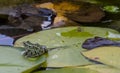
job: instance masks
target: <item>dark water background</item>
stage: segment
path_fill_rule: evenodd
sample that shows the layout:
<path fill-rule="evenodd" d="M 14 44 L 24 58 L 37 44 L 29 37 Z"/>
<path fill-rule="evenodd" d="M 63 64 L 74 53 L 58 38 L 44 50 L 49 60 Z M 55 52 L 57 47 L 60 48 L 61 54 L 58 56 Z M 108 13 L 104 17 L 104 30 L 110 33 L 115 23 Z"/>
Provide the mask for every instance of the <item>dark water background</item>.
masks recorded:
<path fill-rule="evenodd" d="M 13 46 L 13 45 L 15 41 L 16 40 L 21 37 L 22 37 L 31 33 L 32 33 L 34 32 L 29 32 L 25 30 L 21 29 L 17 29 L 12 27 L 10 27 L 6 26 L 8 27 L 4 26 L 5 27 L 1 26 L 0 29 L 0 45 L 4 45 Z"/>

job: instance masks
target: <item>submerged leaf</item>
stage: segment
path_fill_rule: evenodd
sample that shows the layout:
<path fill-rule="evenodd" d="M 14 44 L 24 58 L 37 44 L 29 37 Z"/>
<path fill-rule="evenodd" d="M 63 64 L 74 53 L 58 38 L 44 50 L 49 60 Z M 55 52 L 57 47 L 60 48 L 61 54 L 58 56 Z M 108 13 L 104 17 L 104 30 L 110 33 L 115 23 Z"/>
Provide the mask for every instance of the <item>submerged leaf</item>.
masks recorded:
<path fill-rule="evenodd" d="M 118 42 L 113 41 L 106 38 L 98 37 L 93 37 L 95 38 L 90 38 L 85 41 L 82 46 L 84 49 L 88 49 L 89 50 L 93 49 L 97 47 L 106 46 L 120 46 L 120 43 Z"/>

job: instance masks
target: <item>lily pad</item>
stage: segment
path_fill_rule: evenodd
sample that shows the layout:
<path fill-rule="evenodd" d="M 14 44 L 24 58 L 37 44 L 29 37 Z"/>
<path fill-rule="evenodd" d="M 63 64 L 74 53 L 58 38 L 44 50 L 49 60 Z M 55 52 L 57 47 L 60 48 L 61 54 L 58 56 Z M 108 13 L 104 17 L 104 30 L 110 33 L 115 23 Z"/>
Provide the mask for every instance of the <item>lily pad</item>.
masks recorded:
<path fill-rule="evenodd" d="M 107 65 L 108 65 L 112 67 L 119 68 L 120 70 L 120 62 L 119 64 L 120 60 L 120 57 L 119 59 L 120 53 L 120 47 L 117 47 L 112 46 L 108 47 L 101 47 L 93 49 L 89 51 L 83 52 L 84 55 L 89 58 L 93 60 L 98 61 Z"/>
<path fill-rule="evenodd" d="M 63 69 L 58 69 L 52 70 L 40 71 L 34 73 L 99 73 L 99 72 L 92 70 L 91 70 L 87 68 L 61 68 Z"/>
<path fill-rule="evenodd" d="M 102 37 L 107 37 L 107 33 L 109 32 L 118 33 L 117 31 L 110 29 L 106 28 L 94 27 L 78 27 L 80 28 L 76 27 L 66 27 L 62 28 L 58 28 L 49 30 L 42 31 L 35 33 L 29 35 L 19 39 L 15 42 L 14 46 L 17 47 L 23 47 L 23 42 L 25 41 L 29 41 L 34 43 L 38 43 L 44 45 L 45 45 L 49 48 L 64 46 L 69 46 L 75 44 L 81 44 L 84 40 L 88 38 L 97 36 Z"/>
<path fill-rule="evenodd" d="M 45 56 L 42 56 L 38 59 L 33 61 L 26 59 L 21 55 L 21 51 L 19 50 L 18 49 L 18 48 L 9 47 L 1 46 L 0 47 L 0 72 L 3 73 L 22 73 L 24 70 L 29 69 L 28 73 L 29 72 L 33 70 L 37 67 L 39 66 L 37 65 L 39 65 L 44 62 L 45 62 L 46 58 L 45 60 Z"/>
<path fill-rule="evenodd" d="M 108 33 L 108 38 L 112 39 L 113 40 L 118 40 L 119 42 L 120 38 L 120 34 L 109 32 Z"/>
<path fill-rule="evenodd" d="M 88 72 L 88 73 L 91 73 L 91 70 L 93 73 L 95 72 L 95 73 L 119 73 L 120 71 L 119 69 L 116 68 L 112 68 L 113 67 L 107 66 L 107 65 L 102 65 L 102 64 L 94 64 L 94 65 L 80 66 L 80 67 L 68 67 L 68 68 L 62 68 L 62 69 L 54 69 L 55 70 L 39 71 L 34 73 L 59 73 L 60 72 L 60 73 L 87 73 Z M 86 70 L 84 71 L 84 70 Z M 89 72 L 88 71 L 89 71 Z M 95 71 L 96 71 L 96 72 Z"/>
<path fill-rule="evenodd" d="M 85 65 L 93 64 L 89 61 L 81 54 L 79 49 L 72 47 L 66 47 L 68 48 L 63 48 L 56 50 L 58 49 L 54 50 L 53 50 L 48 53 L 48 57 L 46 63 L 47 67 L 63 67 L 68 66 L 66 67 L 70 66 L 74 66 Z"/>
<path fill-rule="evenodd" d="M 99 64 L 95 64 L 97 65 L 92 65 L 84 66 L 84 68 L 89 68 L 89 69 L 97 71 L 101 73 L 119 73 L 120 71 L 119 69 L 108 66 Z"/>
<path fill-rule="evenodd" d="M 91 37 L 97 36 L 106 37 L 108 31 L 118 33 L 117 31 L 110 29 L 105 28 L 91 27 L 79 27 L 81 28 L 75 27 L 67 27 L 65 28 L 57 28 L 55 29 L 42 31 L 35 33 L 32 34 L 19 39 L 16 41 L 14 46 L 17 47 L 23 47 L 23 42 L 25 41 L 29 41 L 33 43 L 38 43 L 42 45 L 46 45 L 48 49 L 51 48 L 57 48 L 55 49 L 54 49 L 48 52 L 48 58 L 47 56 L 46 66 L 49 67 L 59 67 L 72 66 L 87 65 L 92 63 L 88 61 L 80 52 L 81 51 L 86 50 L 82 48 L 81 45 L 85 40 Z M 87 35 L 84 34 L 88 33 L 87 34 Z"/>

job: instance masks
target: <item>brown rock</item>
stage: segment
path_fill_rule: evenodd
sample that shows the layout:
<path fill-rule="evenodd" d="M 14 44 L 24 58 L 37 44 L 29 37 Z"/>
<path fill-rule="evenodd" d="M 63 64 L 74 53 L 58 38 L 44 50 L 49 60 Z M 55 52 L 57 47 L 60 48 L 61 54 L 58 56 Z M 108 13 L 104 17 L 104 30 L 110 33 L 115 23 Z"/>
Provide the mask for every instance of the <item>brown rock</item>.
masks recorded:
<path fill-rule="evenodd" d="M 67 12 L 66 11 L 65 16 L 74 21 L 81 22 L 99 22 L 105 15 L 105 14 L 102 9 L 98 6 L 94 5 L 89 5 L 89 4 L 85 6 L 83 6 L 78 10 L 71 12 Z"/>
<path fill-rule="evenodd" d="M 9 12 L 9 17 L 8 18 L 10 25 L 15 26 L 15 27 L 25 29 L 30 31 L 37 30 L 41 30 L 42 26 L 42 25 L 46 27 L 45 28 L 46 28 L 52 25 L 52 21 L 53 22 L 56 15 L 56 13 L 49 9 L 43 8 L 37 8 L 31 5 L 23 4 L 25 5 L 18 6 L 13 9 L 13 11 Z M 45 21 L 48 22 L 50 22 L 46 24 Z M 44 27 L 42 28 L 44 29 Z"/>

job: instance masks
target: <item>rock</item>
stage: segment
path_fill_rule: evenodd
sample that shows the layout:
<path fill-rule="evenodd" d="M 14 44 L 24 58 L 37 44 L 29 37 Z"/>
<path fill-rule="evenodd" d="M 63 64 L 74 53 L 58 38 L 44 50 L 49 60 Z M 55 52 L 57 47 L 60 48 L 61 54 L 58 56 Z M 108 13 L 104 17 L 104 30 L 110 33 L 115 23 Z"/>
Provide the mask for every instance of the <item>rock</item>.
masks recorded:
<path fill-rule="evenodd" d="M 53 23 L 57 23 L 58 23 L 58 27 L 59 25 L 63 25 L 64 22 L 63 21 L 69 22 L 68 21 L 70 20 L 78 22 L 86 22 L 84 23 L 93 22 L 97 22 L 101 21 L 101 20 L 105 15 L 104 11 L 100 8 L 100 6 L 94 4 L 86 3 L 88 2 L 74 1 L 73 3 L 70 1 L 65 1 L 57 2 L 57 4 L 54 0 L 52 4 L 51 2 L 40 4 L 35 5 L 38 7 L 47 8 L 49 8 L 53 10 L 57 13 L 57 15 L 55 19 L 55 22 Z M 59 20 L 57 19 L 60 18 L 58 19 L 63 18 L 63 20 Z M 56 22 L 56 18 L 58 21 Z"/>
<path fill-rule="evenodd" d="M 71 26 L 76 25 L 76 23 L 70 20 L 66 17 L 65 18 L 64 14 L 67 10 L 70 11 L 74 11 L 80 8 L 79 7 L 78 5 L 74 5 L 74 7 L 71 3 L 67 2 L 63 2 L 59 3 L 60 2 L 56 3 L 58 4 L 54 3 L 54 0 L 52 4 L 52 2 L 48 2 L 40 4 L 36 4 L 35 6 L 39 8 L 47 8 L 52 10 L 57 13 L 57 17 L 56 15 L 52 28 L 60 27 Z"/>
<path fill-rule="evenodd" d="M 49 9 L 54 10 L 54 4 L 51 2 L 48 2 L 40 4 L 35 4 L 35 7 L 40 8 L 45 8 Z"/>
<path fill-rule="evenodd" d="M 46 28 L 51 26 L 53 22 L 56 15 L 56 13 L 49 9 L 45 8 L 37 8 L 31 5 L 23 4 L 25 5 L 18 6 L 13 9 L 13 11 L 9 12 L 9 17 L 8 18 L 9 22 L 11 25 L 16 27 L 19 28 L 25 29 L 29 31 L 34 31 L 35 29 L 35 31 L 43 29 L 47 29 Z M 45 22 L 50 22 L 46 24 L 45 23 Z M 45 26 L 47 27 L 42 27 Z"/>
<path fill-rule="evenodd" d="M 95 5 L 93 4 L 82 2 L 79 1 L 79 4 L 78 1 L 76 1 L 72 3 L 71 1 L 61 1 L 56 3 L 56 1 L 50 2 L 49 2 L 46 0 L 47 1 L 46 3 L 38 4 L 39 3 L 35 4 L 24 4 L 16 6 L 13 8 L 3 8 L 1 12 L 0 10 L 0 14 L 3 14 L 10 17 L 8 17 L 9 23 L 10 25 L 18 28 L 22 28 L 28 30 L 36 30 L 34 31 L 38 30 L 38 28 L 35 27 L 39 27 L 39 30 L 42 29 L 48 29 L 54 27 L 69 26 L 69 23 L 71 27 L 71 23 L 73 26 L 75 22 L 86 22 L 84 23 L 93 22 L 99 22 L 105 15 L 105 14 L 100 7 L 100 6 Z M 34 21 L 31 20 L 33 19 Z M 52 17 L 51 15 L 52 13 Z M 55 17 L 55 21 L 54 19 Z M 50 22 L 49 20 L 50 18 Z M 77 25 L 79 25 L 78 23 Z M 42 24 L 42 28 L 41 26 Z"/>
<path fill-rule="evenodd" d="M 116 20 L 114 21 L 109 25 L 108 26 L 108 27 L 116 30 L 120 32 L 120 20 Z"/>
<path fill-rule="evenodd" d="M 83 6 L 78 10 L 71 12 L 67 12 L 66 11 L 65 16 L 74 21 L 81 22 L 99 22 L 105 15 L 105 14 L 101 8 L 99 6 L 93 5 L 88 4 L 88 5 Z"/>

